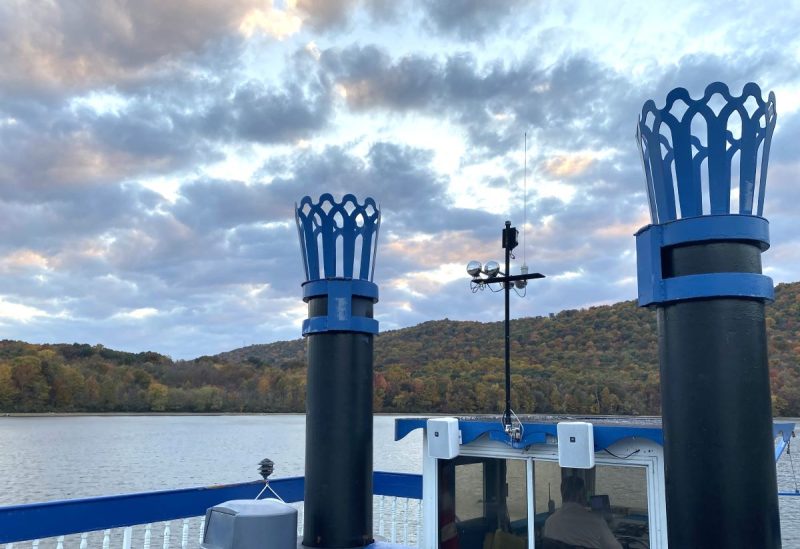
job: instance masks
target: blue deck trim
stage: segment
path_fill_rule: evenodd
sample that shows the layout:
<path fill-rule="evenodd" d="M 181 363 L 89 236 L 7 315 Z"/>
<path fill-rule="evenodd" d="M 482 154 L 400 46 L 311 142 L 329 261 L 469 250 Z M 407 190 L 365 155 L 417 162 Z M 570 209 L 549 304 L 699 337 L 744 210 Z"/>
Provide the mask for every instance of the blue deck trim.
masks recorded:
<path fill-rule="evenodd" d="M 0 508 L 0 543 L 5 543 L 63 535 L 203 515 L 206 509 L 227 500 L 255 498 L 265 484 L 257 481 L 248 483 L 131 494 L 18 505 Z M 303 478 L 274 480 L 270 484 L 276 492 L 289 501 L 297 501 L 303 498 Z"/>
<path fill-rule="evenodd" d="M 773 438 L 781 437 L 775 448 L 775 460 L 776 463 L 788 446 L 791 439 L 795 424 L 789 423 L 773 423 Z"/>
<path fill-rule="evenodd" d="M 788 441 L 781 438 L 775 446 L 775 450 L 774 454 L 776 463 L 788 445 Z"/>
<path fill-rule="evenodd" d="M 401 497 L 413 499 L 422 499 L 422 476 L 418 474 L 385 472 L 375 472 L 373 476 L 373 494 L 377 495 Z"/>
<path fill-rule="evenodd" d="M 467 444 L 486 434 L 489 439 L 504 443 L 514 448 L 524 448 L 532 444 L 545 443 L 548 436 L 557 437 L 557 423 L 523 423 L 524 431 L 521 442 L 512 442 L 503 430 L 503 426 L 497 421 L 459 419 L 459 427 L 461 434 L 462 444 Z M 623 440 L 647 439 L 663 446 L 663 433 L 661 427 L 656 425 L 612 425 L 594 424 L 594 446 L 596 452 L 602 451 Z M 427 418 L 398 418 L 395 422 L 395 440 L 400 440 L 416 429 L 426 428 Z M 773 438 L 780 438 L 775 450 L 775 460 L 779 458 L 789 441 L 795 424 L 785 422 L 773 422 Z M 585 421 L 592 422 L 592 418 L 584 418 Z"/>
<path fill-rule="evenodd" d="M 420 428 L 424 429 L 426 426 L 428 418 L 399 418 L 395 420 L 395 435 L 394 440 L 397 441 L 401 440 L 411 432 Z"/>
<path fill-rule="evenodd" d="M 365 547 L 368 549 L 411 549 L 411 546 L 407 546 L 405 545 L 387 542 L 375 542 Z"/>
<path fill-rule="evenodd" d="M 486 434 L 489 439 L 505 443 L 515 448 L 524 448 L 532 444 L 539 444 L 546 443 L 548 436 L 557 437 L 557 423 L 523 423 L 524 429 L 522 439 L 518 442 L 512 442 L 504 431 L 503 426 L 499 421 L 471 420 L 459 419 L 462 444 L 467 444 Z M 663 435 L 660 427 L 652 426 L 632 426 L 594 425 L 595 451 L 601 451 L 622 440 L 629 439 L 647 439 L 663 446 Z M 395 440 L 400 440 L 414 430 L 426 427 L 427 418 L 398 418 L 395 423 Z"/>
<path fill-rule="evenodd" d="M 552 437 L 557 437 L 557 423 L 523 423 L 524 433 L 521 441 L 512 443 L 503 430 L 503 426 L 497 421 L 485 421 L 459 420 L 459 426 L 461 433 L 462 444 L 467 444 L 486 434 L 489 439 L 508 444 L 516 448 L 523 448 L 532 444 L 545 443 L 548 435 Z M 634 438 L 643 438 L 651 440 L 659 444 L 663 444 L 663 436 L 659 427 L 639 427 L 595 425 L 594 429 L 595 447 L 596 451 L 601 451 L 621 440 Z M 408 419 L 402 418 L 395 421 L 395 440 L 400 440 L 412 431 L 426 427 L 427 418 L 414 418 Z"/>
<path fill-rule="evenodd" d="M 255 498 L 264 486 L 263 480 L 245 483 L 80 499 L 56 501 L 0 507 L 0 543 L 9 543 L 169 520 L 204 515 L 207 508 L 229 500 Z M 400 473 L 386 473 L 376 471 L 373 476 L 374 494 L 418 499 L 422 498 L 422 479 L 420 475 Z M 302 501 L 304 494 L 304 477 L 287 478 L 271 480 L 270 485 L 287 503 Z"/>

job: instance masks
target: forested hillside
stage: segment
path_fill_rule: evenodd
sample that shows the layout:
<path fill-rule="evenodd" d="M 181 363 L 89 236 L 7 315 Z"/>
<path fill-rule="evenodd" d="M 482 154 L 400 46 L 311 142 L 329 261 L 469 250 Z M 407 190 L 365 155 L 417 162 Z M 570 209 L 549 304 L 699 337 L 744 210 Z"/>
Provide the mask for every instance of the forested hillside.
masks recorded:
<path fill-rule="evenodd" d="M 0 341 L 0 412 L 300 412 L 305 406 L 305 342 L 300 340 L 252 346 L 211 357 L 203 357 L 190 361 L 175 361 L 153 352 L 132 354 L 84 344 L 38 345 L 12 341 Z M 565 311 L 553 316 L 521 319 L 512 322 L 513 405 L 517 413 L 549 412 L 659 414 L 659 396 L 655 312 L 636 307 L 633 301 L 581 310 Z M 375 340 L 375 412 L 497 412 L 503 409 L 503 353 L 502 324 L 441 320 L 380 334 Z M 775 302 L 767 309 L 774 411 L 776 415 L 800 415 L 800 283 L 778 285 Z"/>

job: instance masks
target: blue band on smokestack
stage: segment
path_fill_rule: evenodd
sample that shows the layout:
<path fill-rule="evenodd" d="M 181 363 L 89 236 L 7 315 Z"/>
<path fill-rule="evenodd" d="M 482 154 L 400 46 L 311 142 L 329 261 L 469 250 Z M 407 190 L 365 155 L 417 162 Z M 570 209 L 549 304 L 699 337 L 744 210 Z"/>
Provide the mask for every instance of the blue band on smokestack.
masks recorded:
<path fill-rule="evenodd" d="M 659 110 L 651 99 L 644 104 L 637 126 L 637 139 L 645 173 L 652 224 L 640 230 L 637 236 L 639 306 L 645 306 L 692 299 L 715 297 L 744 297 L 771 301 L 774 296 L 772 280 L 765 275 L 749 273 L 713 273 L 665 278 L 662 269 L 663 250 L 691 243 L 740 241 L 755 244 L 763 251 L 769 247 L 768 221 L 762 217 L 770 143 L 776 121 L 775 98 L 772 92 L 764 102 L 757 84 L 748 83 L 739 97 L 732 96 L 724 83 L 716 82 L 709 85 L 701 99 L 693 100 L 685 88 L 676 88 L 668 94 L 665 107 Z M 732 159 L 739 154 L 738 189 L 733 189 Z M 738 190 L 738 211 L 731 211 L 731 195 Z M 702 136 L 692 135 L 693 124 L 706 126 Z M 722 107 L 713 109 L 712 100 L 720 97 L 725 101 Z"/>
<path fill-rule="evenodd" d="M 352 301 L 354 296 L 368 298 L 374 303 L 378 301 L 378 286 L 372 282 L 361 280 L 335 280 L 326 280 L 310 281 L 303 284 L 303 298 L 307 303 L 310 298 L 324 296 L 328 297 L 327 308 L 327 316 L 314 317 L 304 320 L 302 330 L 303 335 L 332 331 L 346 331 L 378 334 L 379 330 L 378 321 L 371 318 L 360 316 L 352 316 Z"/>
<path fill-rule="evenodd" d="M 304 197 L 296 207 L 295 215 L 301 244 L 306 281 L 303 285 L 303 298 L 305 302 L 317 298 L 327 298 L 327 315 L 310 317 L 303 322 L 302 335 L 331 332 L 358 332 L 377 335 L 379 329 L 378 321 L 365 316 L 353 315 L 353 299 L 369 299 L 374 303 L 378 301 L 378 286 L 372 282 L 380 219 L 380 212 L 373 198 L 367 198 L 361 205 L 352 194 L 345 195 L 339 203 L 329 193 L 320 195 L 319 201 L 315 204 L 309 196 Z"/>
<path fill-rule="evenodd" d="M 774 290 L 771 278 L 760 274 L 746 273 L 710 273 L 702 275 L 683 276 L 664 279 L 662 275 L 662 249 L 688 243 L 744 241 L 754 243 L 763 251 L 769 247 L 769 225 L 767 220 L 761 217 L 745 215 L 716 215 L 675 220 L 661 225 L 649 225 L 636 233 L 638 290 L 639 306 L 645 306 L 683 300 L 710 297 L 743 297 L 774 300 Z"/>

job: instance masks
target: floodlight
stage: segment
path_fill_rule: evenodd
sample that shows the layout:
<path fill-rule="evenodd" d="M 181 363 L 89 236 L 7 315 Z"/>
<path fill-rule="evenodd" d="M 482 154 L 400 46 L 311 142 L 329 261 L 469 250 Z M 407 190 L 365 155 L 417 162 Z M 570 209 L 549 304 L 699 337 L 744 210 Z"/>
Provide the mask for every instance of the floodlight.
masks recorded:
<path fill-rule="evenodd" d="M 482 270 L 482 266 L 480 262 L 473 260 L 468 263 L 466 270 L 469 275 L 474 278 L 478 277 Z"/>
<path fill-rule="evenodd" d="M 494 261 L 489 261 L 484 265 L 483 270 L 484 274 L 491 278 L 496 276 L 499 272 L 500 268 L 498 262 Z"/>

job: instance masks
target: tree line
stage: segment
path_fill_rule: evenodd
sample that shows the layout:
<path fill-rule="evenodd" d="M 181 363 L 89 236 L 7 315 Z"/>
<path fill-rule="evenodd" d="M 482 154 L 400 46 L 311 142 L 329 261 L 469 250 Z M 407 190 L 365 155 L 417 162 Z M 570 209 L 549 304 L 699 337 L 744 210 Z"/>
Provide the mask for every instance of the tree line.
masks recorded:
<path fill-rule="evenodd" d="M 43 345 L 8 340 L 0 342 L 0 413 L 46 412 L 304 412 L 306 367 L 304 339 L 253 346 L 188 361 L 176 361 L 154 352 L 128 353 L 80 343 Z M 628 302 L 511 321 L 512 404 L 517 413 L 623 414 L 660 414 L 660 398 L 655 313 Z M 375 340 L 374 408 L 376 412 L 423 413 L 497 413 L 503 410 L 503 324 L 444 320 L 380 334 Z M 775 302 L 766 307 L 774 415 L 800 416 L 800 283 L 778 285 Z"/>

